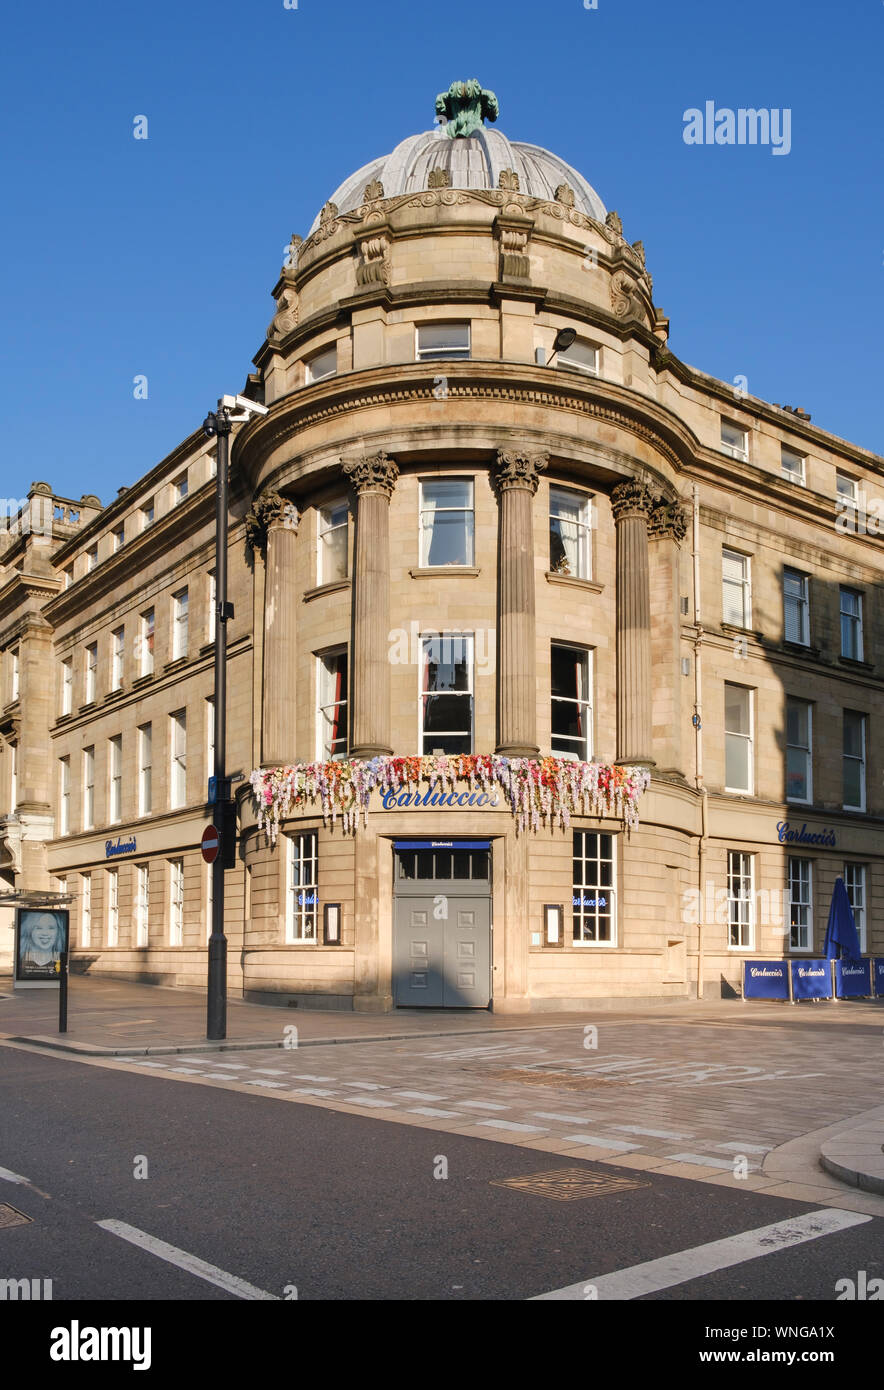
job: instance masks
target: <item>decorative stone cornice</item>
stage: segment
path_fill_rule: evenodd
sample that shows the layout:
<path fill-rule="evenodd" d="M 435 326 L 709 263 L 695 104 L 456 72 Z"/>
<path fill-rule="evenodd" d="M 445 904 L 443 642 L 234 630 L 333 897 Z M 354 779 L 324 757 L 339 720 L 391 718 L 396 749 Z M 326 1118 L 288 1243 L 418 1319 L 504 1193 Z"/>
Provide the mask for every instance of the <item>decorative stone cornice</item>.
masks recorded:
<path fill-rule="evenodd" d="M 616 485 L 611 492 L 611 504 L 615 522 L 619 522 L 634 517 L 649 518 L 654 507 L 654 499 L 650 489 L 636 478 L 630 478 Z"/>
<path fill-rule="evenodd" d="M 499 450 L 493 467 L 495 482 L 499 492 L 514 488 L 528 489 L 535 495 L 539 484 L 539 474 L 548 468 L 549 453 L 530 454 L 513 450 Z"/>
<path fill-rule="evenodd" d="M 395 487 L 399 474 L 398 465 L 381 450 L 376 454 L 346 460 L 342 459 L 342 469 L 356 492 L 360 495 L 367 492 L 383 492 L 390 498 Z"/>
<path fill-rule="evenodd" d="M 685 509 L 678 503 L 662 498 L 653 506 L 648 522 L 648 537 L 653 540 L 670 538 L 680 544 L 687 532 L 687 518 Z"/>
<path fill-rule="evenodd" d="M 296 506 L 292 501 L 275 492 L 264 494 L 253 502 L 252 506 L 245 519 L 246 541 L 248 547 L 253 551 L 266 549 L 267 535 L 271 529 L 280 527 L 297 533 L 300 517 Z"/>
<path fill-rule="evenodd" d="M 530 279 L 529 241 L 533 225 L 527 218 L 514 221 L 498 216 L 495 220 L 495 233 L 499 241 L 500 252 L 499 265 L 499 276 L 502 281 L 513 278 L 525 281 Z"/>
<path fill-rule="evenodd" d="M 277 303 L 277 311 L 267 330 L 267 337 L 269 342 L 274 343 L 281 341 L 299 324 L 299 305 L 298 296 L 294 288 L 287 285 L 280 294 Z"/>

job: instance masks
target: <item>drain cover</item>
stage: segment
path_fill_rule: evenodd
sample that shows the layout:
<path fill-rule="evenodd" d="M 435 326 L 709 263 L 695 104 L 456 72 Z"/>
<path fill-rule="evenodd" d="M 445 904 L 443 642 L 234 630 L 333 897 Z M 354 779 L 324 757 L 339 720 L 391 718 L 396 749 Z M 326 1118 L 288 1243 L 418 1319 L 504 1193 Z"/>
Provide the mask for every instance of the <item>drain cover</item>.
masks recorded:
<path fill-rule="evenodd" d="M 9 1205 L 5 1204 L 0 1204 L 0 1228 L 5 1227 L 10 1227 L 30 1223 L 33 1219 Z"/>
<path fill-rule="evenodd" d="M 652 1186 L 649 1182 L 575 1167 L 558 1169 L 504 1180 L 492 1180 L 491 1185 L 499 1185 L 533 1193 L 550 1199 L 562 1201 L 579 1200 L 639 1188 Z"/>

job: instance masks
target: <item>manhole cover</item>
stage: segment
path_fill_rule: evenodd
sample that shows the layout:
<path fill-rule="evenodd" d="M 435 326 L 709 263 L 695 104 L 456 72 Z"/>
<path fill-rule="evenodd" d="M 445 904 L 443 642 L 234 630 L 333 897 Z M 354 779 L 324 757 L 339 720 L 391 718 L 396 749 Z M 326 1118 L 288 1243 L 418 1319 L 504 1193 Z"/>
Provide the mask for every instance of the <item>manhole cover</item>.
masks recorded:
<path fill-rule="evenodd" d="M 576 1167 L 559 1169 L 503 1180 L 492 1180 L 491 1184 L 527 1191 L 550 1199 L 562 1201 L 579 1200 L 639 1188 L 652 1186 L 649 1182 L 627 1177 L 616 1176 Z"/>
<path fill-rule="evenodd" d="M 10 1227 L 30 1223 L 33 1219 L 9 1205 L 5 1204 L 0 1204 L 0 1228 L 5 1227 Z"/>

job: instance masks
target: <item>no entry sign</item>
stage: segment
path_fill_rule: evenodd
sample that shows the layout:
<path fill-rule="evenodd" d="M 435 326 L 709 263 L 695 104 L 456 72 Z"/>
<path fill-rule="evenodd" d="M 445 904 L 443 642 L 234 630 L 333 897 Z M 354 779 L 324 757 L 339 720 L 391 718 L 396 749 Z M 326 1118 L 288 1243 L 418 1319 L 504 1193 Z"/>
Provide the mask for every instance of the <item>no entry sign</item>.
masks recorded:
<path fill-rule="evenodd" d="M 205 862 L 212 864 L 217 857 L 220 849 L 220 835 L 215 825 L 210 825 L 205 828 L 201 838 L 201 853 Z"/>

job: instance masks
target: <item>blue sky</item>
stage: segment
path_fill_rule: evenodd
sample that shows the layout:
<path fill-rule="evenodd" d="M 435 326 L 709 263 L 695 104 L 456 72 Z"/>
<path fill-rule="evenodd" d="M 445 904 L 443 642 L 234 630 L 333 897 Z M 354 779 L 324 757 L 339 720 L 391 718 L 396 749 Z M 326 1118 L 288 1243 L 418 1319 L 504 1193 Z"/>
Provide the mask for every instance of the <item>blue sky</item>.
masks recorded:
<path fill-rule="evenodd" d="M 456 79 L 474 75 L 499 95 L 504 133 L 551 148 L 578 168 L 622 217 L 629 240 L 643 239 L 659 305 L 671 316 L 671 348 L 684 360 L 727 381 L 744 374 L 751 394 L 810 410 L 815 424 L 881 453 L 881 322 L 884 243 L 880 78 L 884 5 L 869 0 L 712 4 L 707 0 L 599 0 L 592 11 L 580 0 L 451 0 L 432 6 L 408 0 L 299 0 L 295 10 L 278 0 L 192 0 L 117 7 L 51 2 L 9 12 L 0 64 L 4 214 L 1 226 L 3 493 L 18 498 L 39 478 L 67 497 L 95 491 L 107 503 L 199 425 L 221 392 L 240 390 L 274 309 L 270 295 L 291 232 L 305 235 L 316 211 L 346 175 L 433 121 L 434 96 Z M 790 108 L 791 152 L 777 157 L 769 147 L 689 146 L 683 141 L 684 111 L 710 100 L 720 107 Z M 148 376 L 148 400 L 134 399 L 133 377 Z M 148 117 L 148 140 L 133 139 L 133 120 Z"/>

